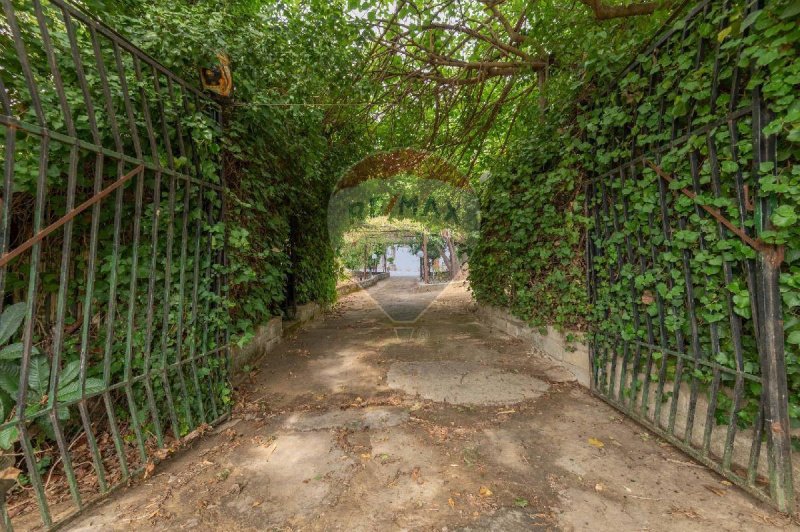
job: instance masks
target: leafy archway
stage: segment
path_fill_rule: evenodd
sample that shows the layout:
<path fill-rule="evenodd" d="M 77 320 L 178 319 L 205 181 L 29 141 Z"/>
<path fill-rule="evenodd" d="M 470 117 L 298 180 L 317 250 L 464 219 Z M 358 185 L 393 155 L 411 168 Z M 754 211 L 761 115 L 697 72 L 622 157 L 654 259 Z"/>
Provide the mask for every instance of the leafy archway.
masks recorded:
<path fill-rule="evenodd" d="M 443 263 L 447 264 L 447 272 L 450 277 L 455 276 L 461 267 L 458 248 L 464 249 L 478 228 L 478 202 L 465 175 L 454 165 L 433 153 L 407 148 L 373 153 L 352 166 L 345 172 L 335 188 L 328 205 L 328 225 L 332 246 L 351 267 L 355 257 L 364 249 L 365 270 L 371 256 L 383 254 L 387 247 L 397 243 L 393 240 L 401 231 L 406 235 L 410 231 L 420 236 L 418 245 L 424 258 L 422 263 L 427 264 L 429 243 Z M 427 269 L 422 277 L 428 280 Z M 376 234 L 375 225 L 381 226 Z"/>

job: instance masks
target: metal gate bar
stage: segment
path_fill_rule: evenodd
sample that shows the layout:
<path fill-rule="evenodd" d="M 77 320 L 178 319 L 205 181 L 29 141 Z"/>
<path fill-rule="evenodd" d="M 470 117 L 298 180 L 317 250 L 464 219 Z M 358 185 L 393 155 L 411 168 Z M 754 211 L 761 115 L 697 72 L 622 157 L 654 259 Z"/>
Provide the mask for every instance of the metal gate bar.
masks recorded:
<path fill-rule="evenodd" d="M 734 9 L 756 10 L 764 6 L 740 3 L 704 1 L 689 11 L 680 24 L 673 24 L 619 76 L 619 80 L 646 78 L 645 98 L 657 98 L 658 125 L 632 133 L 639 107 L 628 121 L 605 132 L 615 145 L 631 152 L 629 157 L 620 156 L 614 167 L 593 178 L 587 189 L 587 204 L 592 222 L 587 247 L 589 296 L 596 312 L 590 347 L 593 392 L 721 475 L 785 512 L 794 505 L 790 448 L 789 423 L 779 280 L 783 248 L 765 243 L 758 237 L 767 229 L 774 199 L 756 186 L 762 162 L 777 168 L 776 138 L 762 134 L 771 117 L 758 88 L 747 90 L 747 84 L 759 73 L 739 66 L 742 49 L 722 48 L 720 40 L 700 36 L 701 24 L 716 27 L 713 36 L 731 23 Z M 685 116 L 670 116 L 667 97 L 681 93 L 680 79 L 664 91 L 664 72 L 647 68 L 655 59 L 685 51 L 693 38 L 697 43 L 692 69 L 711 68 L 708 102 L 714 118 L 696 125 L 697 108 L 693 106 Z M 602 104 L 624 107 L 622 89 L 618 85 L 609 91 Z M 750 306 L 737 304 L 731 286 L 739 286 L 749 299 Z M 708 203 L 733 206 L 737 216 L 732 220 Z M 731 253 L 717 246 L 739 238 L 742 247 Z M 752 139 L 752 157 L 742 153 L 742 141 Z M 700 268 L 706 257 L 713 257 L 718 268 Z M 765 437 L 767 454 L 761 453 Z M 722 70 L 731 71 L 722 81 Z"/>
<path fill-rule="evenodd" d="M 91 500 L 119 486 L 164 455 L 156 450 L 170 445 L 203 423 L 214 423 L 228 414 L 227 385 L 229 350 L 226 316 L 225 197 L 213 136 L 219 127 L 220 106 L 115 32 L 64 0 L 0 0 L 0 54 L 0 125 L 4 131 L 2 196 L 0 200 L 0 307 L 6 329 L 21 314 L 21 333 L 10 331 L 8 342 L 22 341 L 0 359 L 0 445 L 3 458 L 13 457 L 29 484 L 44 526 L 61 523 Z M 13 520 L 8 504 L 30 506 L 23 490 L 11 490 L 0 504 L 3 525 L 10 530 Z M 74 458 L 81 447 L 83 462 L 77 466 Z M 68 486 L 68 500 L 63 500 L 61 486 Z"/>

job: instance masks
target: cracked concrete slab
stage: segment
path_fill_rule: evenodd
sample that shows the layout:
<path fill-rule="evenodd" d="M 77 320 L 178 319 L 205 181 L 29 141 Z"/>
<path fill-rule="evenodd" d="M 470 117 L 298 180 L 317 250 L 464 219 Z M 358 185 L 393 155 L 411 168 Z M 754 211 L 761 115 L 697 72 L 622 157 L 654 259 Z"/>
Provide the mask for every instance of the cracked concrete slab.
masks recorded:
<path fill-rule="evenodd" d="M 746 495 L 573 383 L 564 383 L 549 371 L 549 363 L 533 354 L 519 341 L 491 331 L 476 321 L 465 286 L 452 286 L 443 291 L 408 334 L 401 334 L 364 290 L 348 296 L 325 320 L 298 332 L 263 359 L 237 391 L 233 419 L 158 465 L 151 475 L 122 490 L 71 524 L 75 530 L 95 531 L 230 530 L 362 531 L 387 530 L 453 531 L 458 530 L 599 530 L 701 531 L 785 530 L 797 524 Z M 406 292 L 395 294 L 400 299 L 417 297 Z"/>
<path fill-rule="evenodd" d="M 387 382 L 390 387 L 433 401 L 466 405 L 481 405 L 512 404 L 539 397 L 549 389 L 549 383 L 528 375 L 513 373 L 496 368 L 478 365 L 474 363 L 448 360 L 448 361 L 414 362 L 397 362 L 391 365 L 387 375 Z"/>
<path fill-rule="evenodd" d="M 474 524 L 456 529 L 459 532 L 526 532 L 532 530 L 537 523 L 537 519 L 529 513 L 519 509 L 503 509 L 490 516 L 484 516 Z"/>
<path fill-rule="evenodd" d="M 302 432 L 307 431 L 323 430 L 334 428 L 346 428 L 354 431 L 372 429 L 380 429 L 395 426 L 406 422 L 409 417 L 408 409 L 395 407 L 366 407 L 343 410 L 331 410 L 321 414 L 303 413 L 297 413 L 290 416 L 283 424 L 283 429 Z"/>

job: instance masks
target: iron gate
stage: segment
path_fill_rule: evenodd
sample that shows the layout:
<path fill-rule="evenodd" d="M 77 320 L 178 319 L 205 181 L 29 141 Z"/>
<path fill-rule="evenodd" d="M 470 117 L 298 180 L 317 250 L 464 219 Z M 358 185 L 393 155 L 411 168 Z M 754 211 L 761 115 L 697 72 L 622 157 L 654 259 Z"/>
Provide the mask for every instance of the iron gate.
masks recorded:
<path fill-rule="evenodd" d="M 731 25 L 739 19 L 744 36 L 753 32 L 760 5 L 705 1 L 675 21 L 619 76 L 620 84 L 609 92 L 605 105 L 633 112 L 633 121 L 609 127 L 609 143 L 623 153 L 620 164 L 592 180 L 587 189 L 587 204 L 592 226 L 587 243 L 589 290 L 598 325 L 591 337 L 592 389 L 598 396 L 751 493 L 787 512 L 794 505 L 779 277 L 783 247 L 766 243 L 760 236 L 769 228 L 773 198 L 758 187 L 759 176 L 776 175 L 776 140 L 762 132 L 771 119 L 762 97 L 758 68 L 741 59 L 743 47 L 725 44 Z M 688 76 L 679 72 L 673 81 L 666 69 L 653 67 L 667 55 L 678 62 L 691 57 Z M 612 109 L 597 110 L 608 117 Z M 647 109 L 642 102 L 658 102 Z"/>
<path fill-rule="evenodd" d="M 0 216 L 0 441 L 2 468 L 18 468 L 20 486 L 3 493 L 2 522 L 10 529 L 14 516 L 37 505 L 44 526 L 63 521 L 93 498 L 127 482 L 130 477 L 147 470 L 183 435 L 225 417 L 229 410 L 227 317 L 225 294 L 225 199 L 214 139 L 219 128 L 220 108 L 196 89 L 87 13 L 62 0 L 3 0 L 0 21 L 0 91 L 3 177 Z"/>

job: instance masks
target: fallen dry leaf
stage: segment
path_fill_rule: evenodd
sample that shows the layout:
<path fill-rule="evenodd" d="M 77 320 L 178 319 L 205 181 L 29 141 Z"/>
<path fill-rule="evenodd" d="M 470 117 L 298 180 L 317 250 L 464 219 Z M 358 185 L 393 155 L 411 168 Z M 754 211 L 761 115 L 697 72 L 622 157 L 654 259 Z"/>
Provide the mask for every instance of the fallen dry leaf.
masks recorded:
<path fill-rule="evenodd" d="M 588 441 L 589 444 L 599 449 L 603 448 L 605 445 L 601 440 L 594 438 L 589 438 Z"/>
<path fill-rule="evenodd" d="M 9 467 L 0 471 L 0 480 L 16 480 L 18 476 L 23 472 L 15 467 Z"/>
<path fill-rule="evenodd" d="M 183 444 L 188 443 L 212 430 L 212 428 L 208 423 L 203 423 L 194 430 L 185 436 L 181 442 Z"/>
<path fill-rule="evenodd" d="M 700 519 L 701 515 L 693 508 L 682 508 L 674 506 L 667 512 L 673 515 L 680 515 L 685 517 L 689 519 Z"/>
<path fill-rule="evenodd" d="M 482 486 L 479 491 L 480 496 L 483 497 L 489 497 L 493 495 L 492 491 L 487 487 L 486 486 Z"/>
<path fill-rule="evenodd" d="M 719 496 L 724 496 L 727 492 L 727 490 L 710 485 L 704 485 L 705 488 L 709 491 Z"/>
<path fill-rule="evenodd" d="M 151 461 L 149 461 L 146 465 L 145 467 L 144 476 L 143 478 L 145 479 L 149 478 L 152 474 L 155 468 L 155 463 Z"/>
<path fill-rule="evenodd" d="M 158 449 L 154 452 L 152 453 L 154 457 L 158 459 L 158 460 L 162 460 L 166 459 L 170 452 L 170 448 L 164 448 L 162 449 Z"/>

